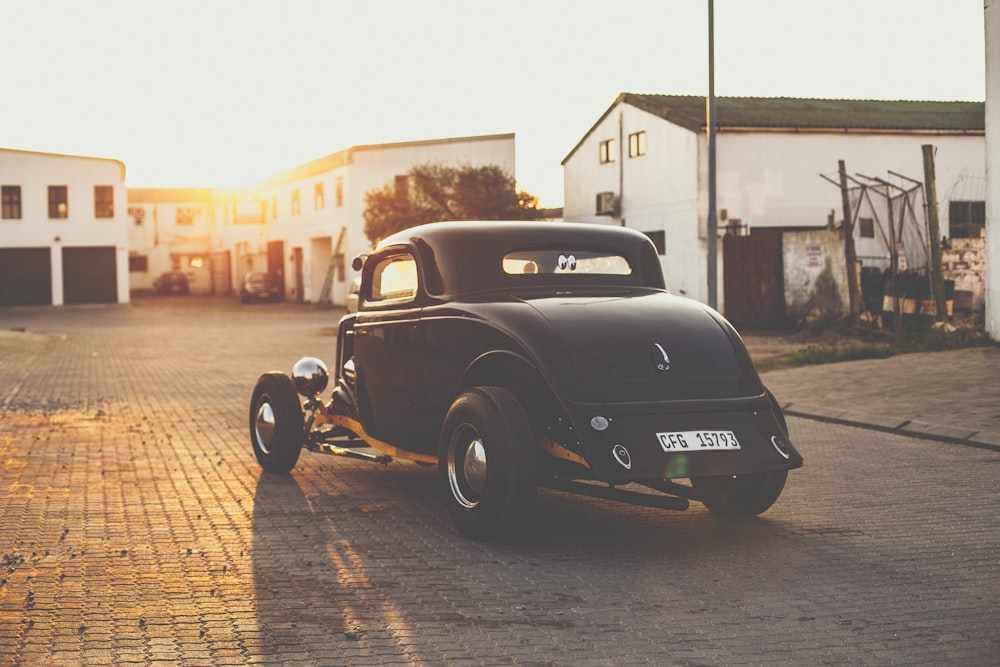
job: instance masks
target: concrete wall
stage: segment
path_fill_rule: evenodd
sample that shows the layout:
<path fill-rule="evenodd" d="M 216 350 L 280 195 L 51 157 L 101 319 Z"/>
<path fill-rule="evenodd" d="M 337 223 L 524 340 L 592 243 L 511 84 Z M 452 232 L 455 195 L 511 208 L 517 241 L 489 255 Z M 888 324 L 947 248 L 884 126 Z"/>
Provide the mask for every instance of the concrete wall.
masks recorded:
<path fill-rule="evenodd" d="M 986 281 L 986 246 L 983 238 L 964 238 L 950 240 L 950 249 L 942 249 L 942 272 L 945 280 L 953 280 L 956 292 L 960 290 L 970 292 L 972 297 L 969 306 L 974 311 L 983 312 L 985 303 Z M 955 307 L 964 309 L 965 305 L 956 293 Z"/>
<path fill-rule="evenodd" d="M 622 225 L 645 232 L 664 231 L 666 251 L 660 258 L 667 288 L 674 293 L 707 301 L 706 259 L 707 245 L 699 230 L 699 219 L 708 204 L 699 207 L 699 136 L 630 105 L 619 104 L 604 118 L 564 162 L 564 220 L 569 221 Z M 596 215 L 596 196 L 597 192 L 613 192 L 620 196 L 620 216 Z M 628 157 L 629 134 L 646 131 L 646 155 Z M 616 146 L 614 163 L 600 163 L 599 145 L 612 138 Z"/>
<path fill-rule="evenodd" d="M 987 196 L 986 264 L 988 273 L 985 282 L 985 306 L 986 330 L 993 339 L 1000 340 L 1000 0 L 986 0 L 984 7 L 986 70 Z"/>
<path fill-rule="evenodd" d="M 849 313 L 849 297 L 843 235 L 838 230 L 819 229 L 814 231 L 783 232 L 782 248 L 784 272 L 786 316 L 795 323 L 809 316 L 824 316 L 839 317 Z"/>
<path fill-rule="evenodd" d="M 117 160 L 4 149 L 0 149 L 0 185 L 20 186 L 22 218 L 0 220 L 0 247 L 11 248 L 49 247 L 52 260 L 52 305 L 63 305 L 62 249 L 80 247 L 111 247 L 115 248 L 117 302 L 127 304 L 129 297 L 127 218 L 127 195 L 125 185 L 125 165 Z M 48 213 L 48 188 L 51 184 L 67 186 L 67 218 L 51 219 Z M 113 186 L 113 218 L 97 218 L 95 214 L 95 186 Z"/>

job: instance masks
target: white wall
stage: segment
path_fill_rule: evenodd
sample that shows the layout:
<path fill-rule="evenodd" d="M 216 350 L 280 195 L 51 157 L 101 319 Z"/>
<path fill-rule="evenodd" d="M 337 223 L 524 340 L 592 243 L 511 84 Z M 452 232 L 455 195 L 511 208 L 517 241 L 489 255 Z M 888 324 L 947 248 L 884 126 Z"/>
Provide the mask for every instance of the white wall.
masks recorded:
<path fill-rule="evenodd" d="M 986 75 L 987 193 L 986 270 L 986 329 L 991 338 L 1000 340 L 1000 5 L 997 0 L 987 0 L 984 4 L 986 59 Z"/>
<path fill-rule="evenodd" d="M 707 245 L 698 238 L 699 199 L 698 135 L 629 105 L 618 104 L 591 132 L 564 163 L 564 219 L 568 221 L 624 225 L 644 232 L 665 231 L 665 253 L 660 259 L 667 287 L 670 291 L 705 301 L 707 294 L 705 274 Z M 613 191 L 621 196 L 621 215 L 617 217 L 596 215 L 596 192 Z M 646 154 L 634 157 L 628 157 L 629 134 L 646 132 Z M 615 162 L 601 164 L 599 158 L 600 143 L 609 139 L 615 140 Z"/>
<path fill-rule="evenodd" d="M 936 146 L 935 166 L 942 233 L 948 235 L 948 201 L 952 199 L 972 199 L 982 201 L 984 196 L 985 142 L 983 136 L 942 134 L 934 135 L 835 133 L 719 132 L 717 147 L 717 201 L 719 210 L 726 209 L 730 218 L 740 218 L 751 227 L 784 226 L 823 226 L 832 210 L 838 222 L 843 218 L 839 188 L 821 178 L 820 173 L 837 180 L 838 160 L 844 160 L 848 175 L 861 174 L 902 183 L 887 172 L 892 171 L 920 182 L 924 181 L 922 145 L 929 144 Z"/>
<path fill-rule="evenodd" d="M 129 253 L 133 255 L 144 255 L 147 259 L 147 272 L 130 272 L 130 287 L 134 290 L 152 290 L 153 281 L 164 272 L 178 270 L 187 274 L 191 294 L 209 294 L 212 289 L 208 258 L 211 249 L 210 238 L 212 227 L 210 206 L 205 201 L 143 201 L 137 198 L 137 191 L 132 191 L 129 209 L 139 209 L 144 212 L 141 224 L 137 224 L 131 211 L 127 218 Z M 177 213 L 180 208 L 192 209 L 196 212 L 191 225 L 177 225 Z M 192 264 L 199 260 L 203 264 L 199 267 Z M 152 190 L 163 194 L 169 190 Z"/>
<path fill-rule="evenodd" d="M 50 247 L 52 260 L 52 287 L 53 305 L 62 305 L 63 299 L 62 247 L 114 247 L 116 251 L 117 301 L 126 304 L 129 298 L 127 220 L 127 195 L 125 187 L 125 165 L 117 160 L 0 149 L 0 184 L 21 186 L 22 219 L 18 220 L 0 219 L 0 247 Z M 68 209 L 66 218 L 52 219 L 48 218 L 48 189 L 50 185 L 67 185 Z M 95 218 L 95 189 L 97 185 L 112 186 L 114 193 L 114 218 Z"/>

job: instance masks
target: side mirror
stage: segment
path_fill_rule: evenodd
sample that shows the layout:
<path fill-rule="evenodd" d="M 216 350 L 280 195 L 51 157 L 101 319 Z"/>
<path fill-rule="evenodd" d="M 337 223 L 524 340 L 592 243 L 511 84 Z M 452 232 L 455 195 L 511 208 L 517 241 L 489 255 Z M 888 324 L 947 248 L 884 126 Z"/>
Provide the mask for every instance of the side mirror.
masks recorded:
<path fill-rule="evenodd" d="M 365 262 L 369 255 L 368 253 L 361 253 L 355 257 L 352 261 L 352 268 L 356 271 L 360 271 L 363 267 Z"/>

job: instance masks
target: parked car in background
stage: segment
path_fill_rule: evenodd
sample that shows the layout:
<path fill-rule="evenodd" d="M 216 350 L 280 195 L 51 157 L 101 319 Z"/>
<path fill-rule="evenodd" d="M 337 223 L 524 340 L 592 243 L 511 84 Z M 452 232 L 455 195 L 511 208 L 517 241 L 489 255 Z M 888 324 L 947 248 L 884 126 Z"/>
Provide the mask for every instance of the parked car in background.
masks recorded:
<path fill-rule="evenodd" d="M 384 463 L 398 458 L 439 467 L 440 491 L 460 531 L 483 540 L 510 535 L 532 517 L 536 488 L 541 487 L 649 507 L 682 510 L 693 500 L 722 515 L 752 516 L 766 511 L 782 493 L 788 471 L 802 466 L 802 457 L 791 443 L 781 406 L 764 386 L 738 333 L 718 312 L 694 300 L 666 292 L 656 248 L 644 233 L 620 227 L 574 223 L 469 222 L 424 224 L 389 237 L 353 264 L 362 273 L 359 310 L 340 319 L 333 375 L 319 358 L 303 357 L 289 375 L 274 371 L 261 376 L 252 394 L 249 415 L 250 440 L 258 462 L 267 472 L 288 473 L 303 449 Z M 335 387 L 328 401 L 320 397 L 331 379 Z"/>
<path fill-rule="evenodd" d="M 283 296 L 279 282 L 269 274 L 261 272 L 247 272 L 244 277 L 241 287 L 240 294 L 242 303 L 261 302 L 271 302 L 283 300 Z"/>
<path fill-rule="evenodd" d="M 186 274 L 179 271 L 170 271 L 162 274 L 153 280 L 153 288 L 156 293 L 160 295 L 167 295 L 176 294 L 185 295 L 189 293 L 189 282 Z"/>
<path fill-rule="evenodd" d="M 346 311 L 348 314 L 357 312 L 359 303 L 359 296 L 361 281 L 361 277 L 357 276 L 351 281 L 346 301 Z"/>

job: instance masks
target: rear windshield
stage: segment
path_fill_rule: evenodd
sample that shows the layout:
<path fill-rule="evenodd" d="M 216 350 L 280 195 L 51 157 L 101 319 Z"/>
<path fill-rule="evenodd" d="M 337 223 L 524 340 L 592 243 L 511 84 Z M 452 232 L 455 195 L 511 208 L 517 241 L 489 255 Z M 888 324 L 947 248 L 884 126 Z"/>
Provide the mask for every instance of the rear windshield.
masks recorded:
<path fill-rule="evenodd" d="M 510 252 L 503 257 L 503 271 L 510 275 L 538 274 L 589 275 L 609 275 L 626 276 L 632 274 L 632 268 L 627 258 L 617 253 L 597 250 L 568 249 L 556 250 L 547 249 L 533 250 L 529 249 Z"/>

